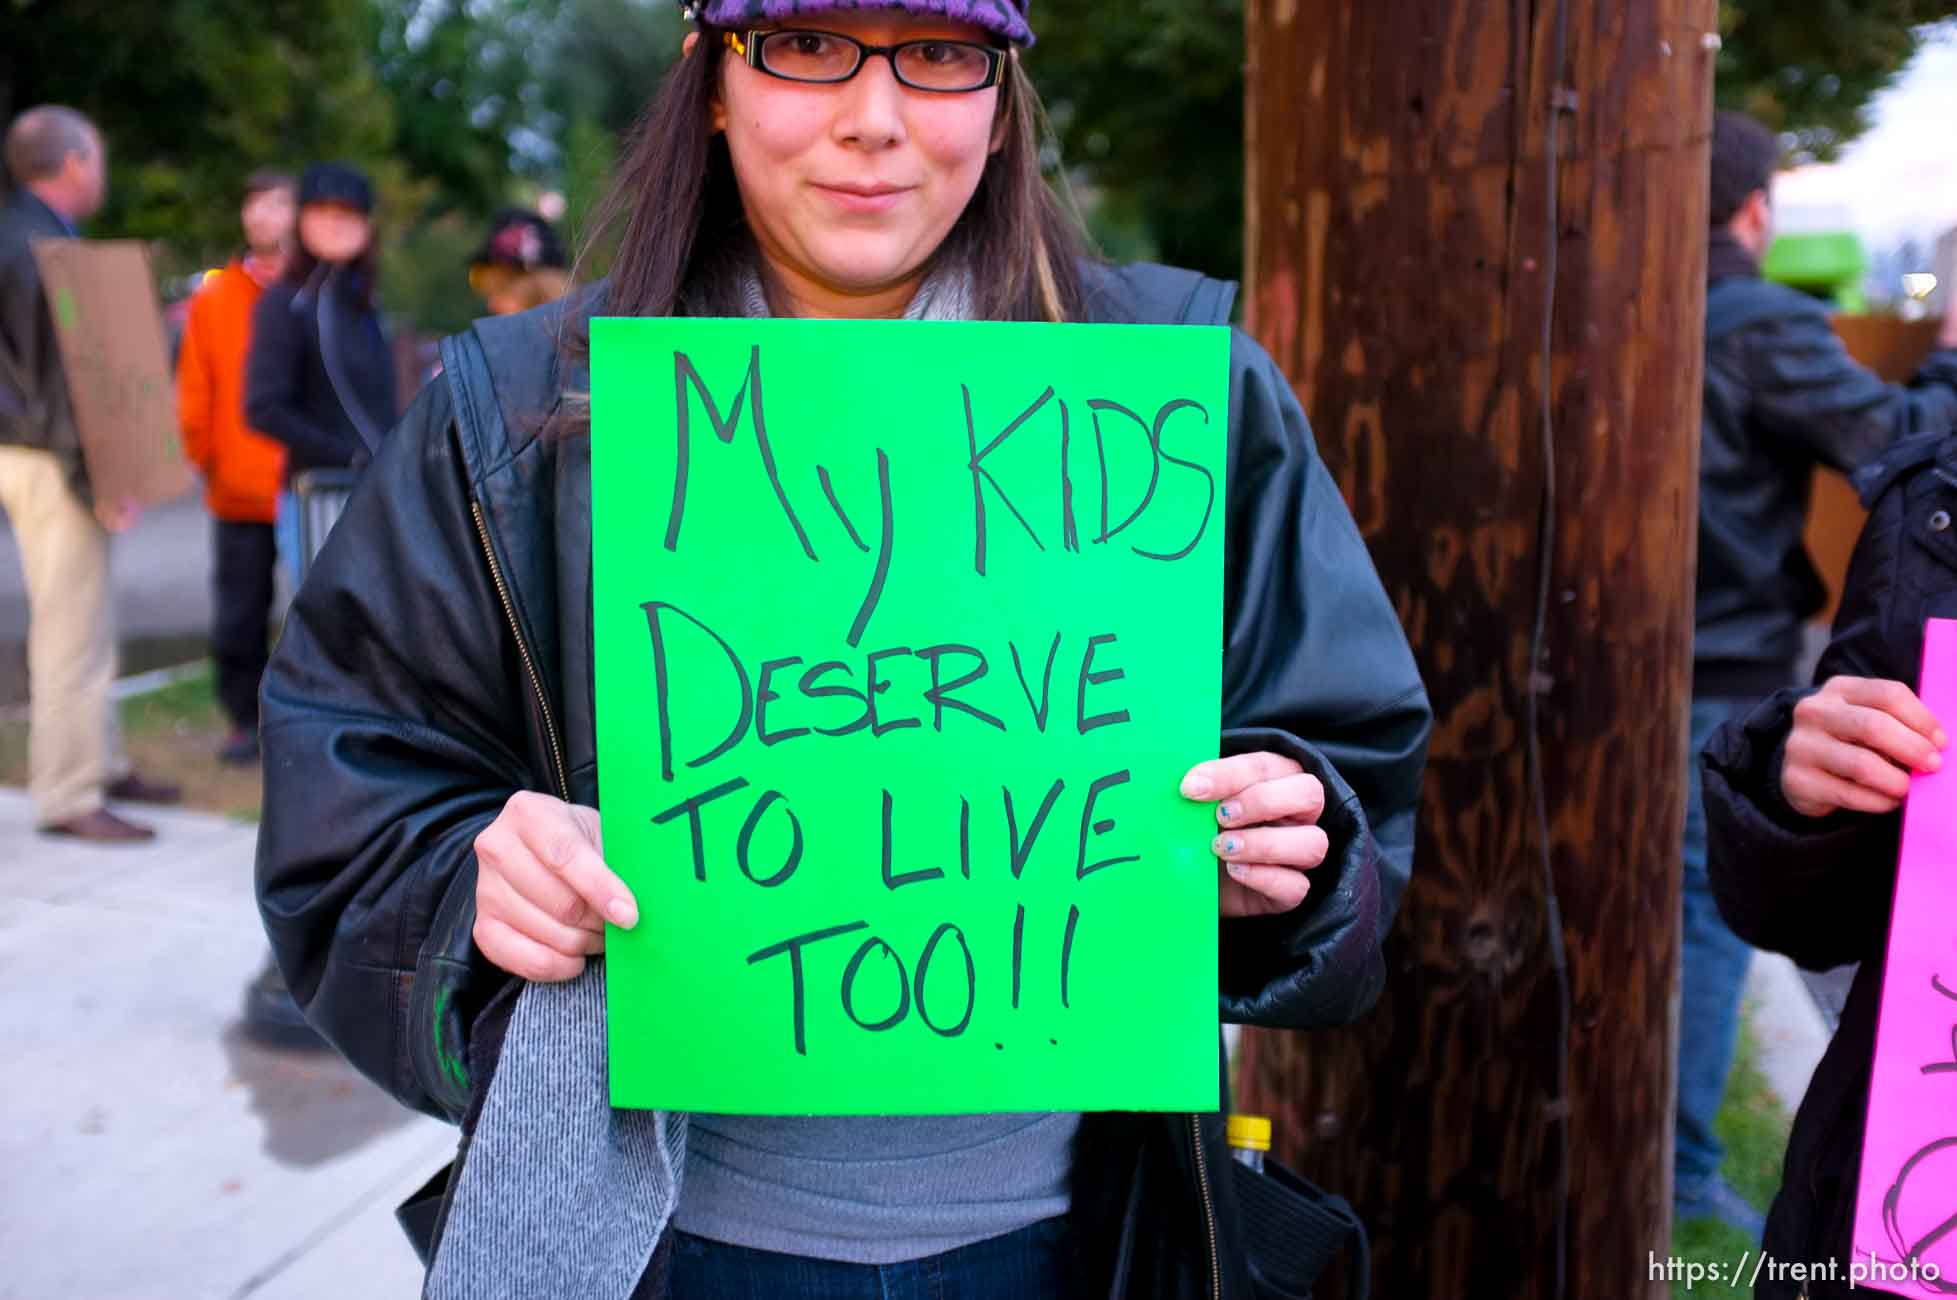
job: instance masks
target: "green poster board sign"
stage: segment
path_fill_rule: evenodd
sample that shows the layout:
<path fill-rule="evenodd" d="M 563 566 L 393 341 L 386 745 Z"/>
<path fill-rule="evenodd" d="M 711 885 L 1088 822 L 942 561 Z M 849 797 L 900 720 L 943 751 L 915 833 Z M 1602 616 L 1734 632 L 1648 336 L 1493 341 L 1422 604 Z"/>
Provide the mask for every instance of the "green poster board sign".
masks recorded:
<path fill-rule="evenodd" d="M 1218 753 L 1229 334 L 1225 329 L 961 323 L 601 319 L 593 327 L 592 457 L 598 748 L 605 856 L 639 898 L 641 924 L 607 938 L 611 1094 L 614 1105 L 727 1113 L 918 1114 L 1080 1109 L 1203 1110 L 1217 1107 L 1217 889 L 1213 809 L 1178 795 L 1187 768 Z"/>

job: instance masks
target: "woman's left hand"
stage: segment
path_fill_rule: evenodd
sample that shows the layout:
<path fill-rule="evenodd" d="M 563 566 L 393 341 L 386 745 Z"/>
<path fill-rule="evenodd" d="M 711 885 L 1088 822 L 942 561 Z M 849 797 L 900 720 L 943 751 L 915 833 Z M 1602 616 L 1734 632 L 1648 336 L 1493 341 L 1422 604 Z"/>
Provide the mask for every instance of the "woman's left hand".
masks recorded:
<path fill-rule="evenodd" d="M 1211 847 L 1220 861 L 1219 911 L 1223 917 L 1252 917 L 1290 912 L 1304 902 L 1310 883 L 1303 873 L 1325 861 L 1330 839 L 1317 823 L 1324 809 L 1324 787 L 1293 759 L 1263 751 L 1203 762 L 1190 770 L 1181 784 L 1181 794 L 1191 799 L 1217 802 L 1216 816 L 1223 829 Z"/>

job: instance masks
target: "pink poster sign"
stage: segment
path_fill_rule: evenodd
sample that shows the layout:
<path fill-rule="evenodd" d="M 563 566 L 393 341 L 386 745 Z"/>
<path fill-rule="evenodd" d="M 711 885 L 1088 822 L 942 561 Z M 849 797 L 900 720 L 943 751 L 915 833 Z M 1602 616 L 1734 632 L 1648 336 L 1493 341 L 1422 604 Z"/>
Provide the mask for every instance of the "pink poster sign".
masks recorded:
<path fill-rule="evenodd" d="M 1853 1266 L 1859 1286 L 1927 1299 L 1957 1295 L 1957 762 L 1948 762 L 1939 772 L 1914 776 L 1906 803 L 1856 1211 Z M 1926 626 L 1920 697 L 1947 729 L 1957 733 L 1957 620 L 1933 619 Z"/>

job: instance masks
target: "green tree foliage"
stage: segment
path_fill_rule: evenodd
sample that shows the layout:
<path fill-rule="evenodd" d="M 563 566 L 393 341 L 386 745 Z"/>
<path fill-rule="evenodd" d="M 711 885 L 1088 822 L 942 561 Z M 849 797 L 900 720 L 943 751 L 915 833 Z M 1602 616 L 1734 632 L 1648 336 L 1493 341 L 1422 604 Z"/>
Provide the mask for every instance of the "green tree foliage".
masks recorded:
<path fill-rule="evenodd" d="M 1740 109 L 1795 137 L 1794 155 L 1800 160 L 1829 159 L 1866 128 L 1869 102 L 1905 68 L 1920 44 L 1925 25 L 1957 15 L 1957 0 L 1722 0 L 1720 19 L 1724 43 L 1718 58 L 1717 96 L 1721 107 Z"/>
<path fill-rule="evenodd" d="M 688 29 L 672 0 L 562 0 L 564 7 L 542 94 L 543 105 L 566 127 L 581 120 L 592 124 L 620 140 L 658 89 Z M 559 137 L 567 155 L 573 142 Z"/>
<path fill-rule="evenodd" d="M 485 312 L 485 305 L 468 285 L 467 271 L 470 255 L 482 244 L 487 224 L 473 215 L 452 211 L 428 216 L 401 229 L 390 242 L 383 266 L 385 303 L 392 316 L 424 335 L 437 337 L 462 330 Z"/>
<path fill-rule="evenodd" d="M 413 176 L 435 182 L 438 207 L 481 214 L 507 201 L 516 142 L 535 136 L 532 121 L 538 109 L 538 55 L 548 53 L 562 0 L 369 0 L 379 25 L 377 47 L 372 60 L 397 116 L 392 151 Z"/>
<path fill-rule="evenodd" d="M 367 0 L 0 0 L 0 119 L 44 101 L 65 103 L 84 111 L 100 124 L 109 143 L 112 178 L 109 205 L 94 227 L 97 233 L 159 240 L 182 270 L 222 257 L 237 241 L 237 205 L 242 180 L 254 167 L 332 156 L 372 162 L 387 156 L 396 116 L 373 71 L 375 20 Z"/>
<path fill-rule="evenodd" d="M 685 29 L 673 0 L 367 0 L 379 13 L 379 75 L 398 114 L 393 156 L 429 192 L 419 204 L 402 205 L 407 216 L 388 275 L 387 297 L 396 310 L 430 333 L 451 331 L 482 310 L 462 278 L 467 255 L 479 243 L 491 212 L 512 202 L 533 207 L 543 190 L 556 189 L 568 204 L 559 228 L 574 256 L 582 245 L 592 211 L 609 186 L 618 143 L 676 56 Z M 579 268 L 586 277 L 603 273 L 610 260 L 601 250 Z"/>
<path fill-rule="evenodd" d="M 1047 101 L 1066 165 L 1096 237 L 1110 255 L 1158 257 L 1229 278 L 1241 274 L 1242 238 L 1244 22 L 1242 0 L 1125 0 L 1120 5 L 1044 3 L 1033 11 L 1039 39 L 1027 59 L 1028 70 Z"/>
<path fill-rule="evenodd" d="M 1157 256 L 1224 277 L 1241 274 L 1243 0 L 1130 0 L 1122 5 L 1042 4 L 1034 10 L 1040 38 L 1027 63 L 1050 106 L 1067 162 L 1099 238 L 1112 254 Z M 1868 102 L 1903 70 L 1921 42 L 1923 25 L 1957 15 L 1957 0 L 1727 0 L 1722 6 L 1723 45 L 1718 64 L 1720 104 L 1745 109 L 1795 137 L 1797 157 L 1827 158 L 1865 129 Z"/>
<path fill-rule="evenodd" d="M 609 175 L 614 142 L 676 54 L 683 25 L 671 0 L 0 0 L 0 125 L 31 104 L 55 102 L 77 107 L 101 124 L 111 152 L 110 200 L 91 233 L 150 240 L 168 276 L 211 265 L 236 248 L 238 202 L 244 177 L 266 164 L 297 171 L 313 159 L 343 159 L 364 167 L 376 180 L 389 271 L 383 293 L 393 310 L 435 329 L 468 319 L 464 264 L 493 210 L 555 187 L 576 190 L 585 211 Z"/>
<path fill-rule="evenodd" d="M 671 63 L 685 28 L 673 0 L 0 0 L 0 117 L 37 102 L 69 102 L 102 122 L 113 150 L 112 203 L 95 230 L 156 240 L 179 269 L 208 264 L 235 244 L 237 188 L 252 167 L 337 156 L 368 166 L 379 182 L 392 262 L 411 254 L 424 268 L 401 276 L 402 306 L 449 320 L 461 310 L 447 262 L 496 207 L 557 187 L 570 201 L 565 232 L 574 247 L 611 176 L 618 144 Z M 1125 0 L 1120 6 L 1052 2 L 1035 8 L 1040 38 L 1026 65 L 1048 100 L 1067 177 L 1103 247 L 1116 256 L 1154 256 L 1234 277 L 1242 264 L 1243 0 Z M 1826 158 L 1864 128 L 1866 105 L 1916 51 L 1921 25 L 1957 13 L 1957 0 L 1725 0 L 1718 97 L 1796 135 L 1798 153 Z"/>
<path fill-rule="evenodd" d="M 609 272 L 618 233 L 614 230 L 608 240 L 600 240 L 595 221 L 599 207 L 612 189 L 620 138 L 587 116 L 574 119 L 564 142 L 563 189 L 567 211 L 561 225 L 567 248 L 577 263 L 579 278 L 592 280 Z"/>
<path fill-rule="evenodd" d="M 607 273 L 616 241 L 594 244 L 596 211 L 611 190 L 619 152 L 631 128 L 652 97 L 678 54 L 687 28 L 670 0 L 568 0 L 556 51 L 542 97 L 556 131 L 555 178 L 567 205 L 561 229 L 584 280 Z"/>

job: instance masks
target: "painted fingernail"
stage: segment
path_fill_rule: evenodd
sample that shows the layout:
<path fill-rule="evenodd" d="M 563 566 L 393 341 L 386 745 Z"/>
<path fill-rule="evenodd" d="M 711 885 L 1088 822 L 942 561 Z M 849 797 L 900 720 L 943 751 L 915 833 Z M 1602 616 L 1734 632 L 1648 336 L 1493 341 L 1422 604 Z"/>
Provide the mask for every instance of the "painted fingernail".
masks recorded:
<path fill-rule="evenodd" d="M 1239 813 L 1238 805 L 1226 803 L 1219 807 L 1219 815 L 1221 819 L 1228 821 L 1236 819 Z"/>
<path fill-rule="evenodd" d="M 1231 877 L 1239 881 L 1243 881 L 1248 877 L 1249 871 L 1248 867 L 1239 863 L 1232 862 L 1226 864 L 1226 870 Z"/>
<path fill-rule="evenodd" d="M 1224 837 L 1219 840 L 1221 854 L 1232 855 L 1238 852 L 1242 843 L 1237 837 Z"/>
<path fill-rule="evenodd" d="M 1211 793 L 1213 788 L 1209 779 L 1202 776 L 1192 775 L 1184 779 L 1181 788 L 1181 792 L 1186 798 L 1199 799 L 1207 798 Z"/>
<path fill-rule="evenodd" d="M 626 898 L 615 898 L 607 905 L 607 916 L 614 925 L 622 929 L 630 930 L 636 926 L 638 919 L 637 908 Z"/>

